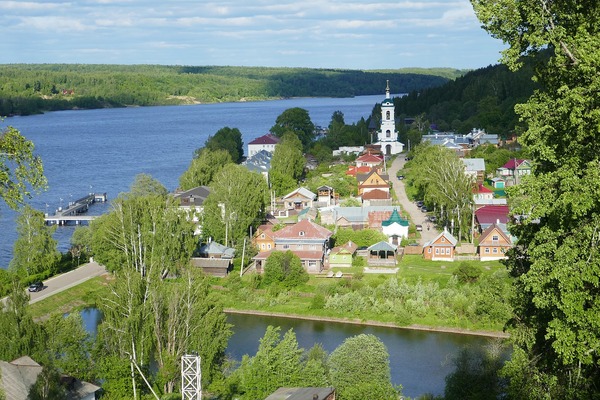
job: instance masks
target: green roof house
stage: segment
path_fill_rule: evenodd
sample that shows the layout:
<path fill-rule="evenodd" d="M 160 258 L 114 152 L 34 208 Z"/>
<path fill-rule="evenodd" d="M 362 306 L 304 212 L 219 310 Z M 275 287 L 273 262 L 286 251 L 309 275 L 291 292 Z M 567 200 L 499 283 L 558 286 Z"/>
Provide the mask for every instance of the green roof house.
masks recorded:
<path fill-rule="evenodd" d="M 382 231 L 389 239 L 389 244 L 399 245 L 402 239 L 408 237 L 408 230 L 409 224 L 408 220 L 402 218 L 398 213 L 397 209 L 394 209 L 389 219 L 385 221 L 382 221 Z"/>

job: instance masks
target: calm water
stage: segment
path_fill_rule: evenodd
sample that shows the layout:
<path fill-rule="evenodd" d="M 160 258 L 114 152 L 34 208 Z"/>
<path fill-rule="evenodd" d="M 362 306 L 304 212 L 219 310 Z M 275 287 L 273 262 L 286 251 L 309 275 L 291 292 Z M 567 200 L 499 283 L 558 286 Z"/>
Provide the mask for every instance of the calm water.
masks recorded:
<path fill-rule="evenodd" d="M 346 123 L 354 123 L 369 116 L 376 103 L 385 99 L 383 95 L 339 99 L 325 98 L 308 98 L 258 102 L 230 103 L 184 106 L 109 109 L 53 112 L 42 115 L 7 118 L 0 127 L 13 126 L 35 144 L 35 150 L 42 158 L 49 184 L 49 190 L 33 198 L 31 203 L 34 208 L 52 213 L 60 206 L 66 207 L 69 201 L 75 200 L 90 192 L 107 192 L 110 199 L 127 190 L 138 173 L 149 173 L 171 191 L 177 187 L 179 176 L 187 169 L 196 148 L 203 146 L 208 137 L 224 127 L 238 128 L 242 133 L 246 152 L 248 142 L 267 133 L 279 115 L 288 108 L 299 107 L 306 109 L 315 125 L 328 126 L 333 112 L 340 110 L 344 114 Z M 16 238 L 15 225 L 15 214 L 0 202 L 0 268 L 6 268 L 12 256 L 12 247 Z M 60 227 L 56 234 L 61 252 L 67 251 L 70 235 L 75 227 Z M 101 214 L 109 208 L 108 204 L 91 206 L 90 214 Z"/>
<path fill-rule="evenodd" d="M 294 329 L 300 348 L 309 349 L 316 343 L 320 343 L 329 354 L 347 338 L 363 333 L 376 335 L 386 346 L 390 357 L 390 366 L 393 384 L 403 386 L 403 394 L 413 398 L 426 393 L 443 396 L 446 375 L 453 371 L 452 359 L 463 346 L 484 346 L 490 339 L 454 334 L 416 331 L 378 327 L 361 326 L 350 324 L 335 323 L 257 316 L 229 314 L 228 321 L 234 325 L 234 333 L 228 343 L 227 353 L 232 358 L 239 361 L 246 354 L 253 356 L 258 349 L 260 339 L 264 334 L 268 325 L 280 326 L 282 335 L 289 329 Z M 87 329 L 94 335 L 102 315 L 96 308 L 82 310 L 82 316 Z"/>

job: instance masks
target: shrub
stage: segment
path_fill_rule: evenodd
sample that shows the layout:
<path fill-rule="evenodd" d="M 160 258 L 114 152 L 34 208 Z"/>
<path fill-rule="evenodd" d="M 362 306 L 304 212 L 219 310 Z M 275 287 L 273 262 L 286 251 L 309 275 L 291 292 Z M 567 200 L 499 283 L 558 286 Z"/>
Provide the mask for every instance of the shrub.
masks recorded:
<path fill-rule="evenodd" d="M 309 308 L 312 310 L 319 310 L 324 308 L 325 306 L 325 298 L 323 294 L 317 294 L 312 298 L 311 303 Z"/>
<path fill-rule="evenodd" d="M 480 267 L 464 262 L 462 262 L 458 267 L 454 274 L 461 283 L 473 283 L 477 281 L 482 273 L 482 271 Z"/>
<path fill-rule="evenodd" d="M 308 274 L 303 268 L 300 258 L 289 250 L 285 252 L 275 251 L 266 259 L 264 271 L 263 281 L 266 285 L 270 285 L 274 283 L 279 283 L 288 288 L 295 287 L 310 280 Z"/>

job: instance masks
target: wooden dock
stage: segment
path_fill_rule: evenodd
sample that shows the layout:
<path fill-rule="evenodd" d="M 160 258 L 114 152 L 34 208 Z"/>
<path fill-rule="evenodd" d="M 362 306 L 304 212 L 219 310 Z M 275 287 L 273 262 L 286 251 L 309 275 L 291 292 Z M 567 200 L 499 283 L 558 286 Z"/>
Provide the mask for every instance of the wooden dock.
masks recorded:
<path fill-rule="evenodd" d="M 90 221 L 96 218 L 96 216 L 83 215 L 89 210 L 89 206 L 97 202 L 103 202 L 107 201 L 107 197 L 106 193 L 90 193 L 88 195 L 69 203 L 66 209 L 59 207 L 53 215 L 46 214 L 44 219 L 47 225 L 66 225 L 74 222 L 77 225 Z"/>

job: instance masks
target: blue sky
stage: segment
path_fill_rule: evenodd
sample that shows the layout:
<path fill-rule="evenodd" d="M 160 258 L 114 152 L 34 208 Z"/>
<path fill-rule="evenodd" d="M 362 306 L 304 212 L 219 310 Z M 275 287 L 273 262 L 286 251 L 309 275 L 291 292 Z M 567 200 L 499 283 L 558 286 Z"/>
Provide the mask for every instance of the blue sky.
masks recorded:
<path fill-rule="evenodd" d="M 491 38 L 481 27 L 468 0 L 371 0 L 349 1 L 323 0 L 225 0 L 217 2 L 198 0 L 18 0 L 0 1 L 0 63 L 65 63 L 211 65 L 367 69 L 390 69 L 408 67 L 478 68 L 497 63 L 503 46 L 501 41 Z"/>

